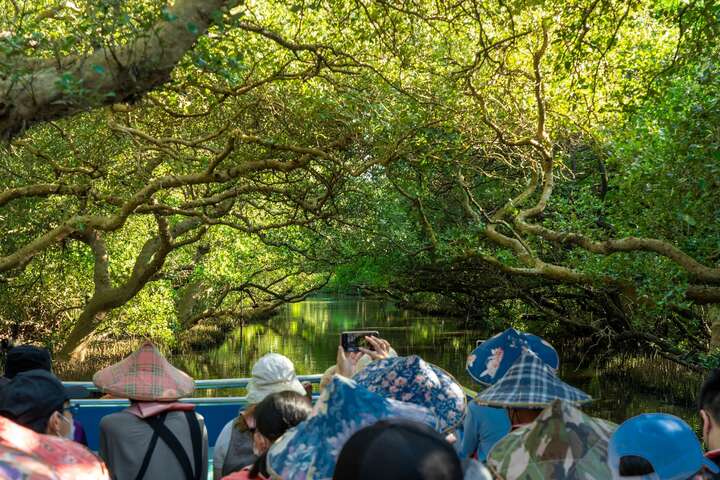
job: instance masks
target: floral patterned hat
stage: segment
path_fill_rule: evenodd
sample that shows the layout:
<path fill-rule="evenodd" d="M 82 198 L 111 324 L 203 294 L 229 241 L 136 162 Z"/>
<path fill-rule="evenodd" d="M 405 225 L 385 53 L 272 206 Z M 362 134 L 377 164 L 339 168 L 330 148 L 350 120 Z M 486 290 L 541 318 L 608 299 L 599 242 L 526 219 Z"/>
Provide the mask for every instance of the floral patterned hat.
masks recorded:
<path fill-rule="evenodd" d="M 523 349 L 519 357 L 502 378 L 496 383 L 477 395 L 475 400 L 478 404 L 497 407 L 534 408 L 544 408 L 556 400 L 561 400 L 574 405 L 578 405 L 592 401 L 591 397 L 582 391 L 564 382 L 556 376 L 555 372 L 533 352 L 527 349 Z"/>
<path fill-rule="evenodd" d="M 543 339 L 533 334 L 519 332 L 511 328 L 496 335 L 479 345 L 467 358 L 466 370 L 473 379 L 482 385 L 490 385 L 494 384 L 503 377 L 510 367 L 519 357 L 524 348 L 531 350 L 542 360 L 555 371 L 559 368 L 559 357 L 555 349 Z"/>
<path fill-rule="evenodd" d="M 373 362 L 353 376 L 354 380 L 369 390 L 391 399 L 412 403 L 428 408 L 435 413 L 439 420 L 439 431 L 443 433 L 453 429 L 463 422 L 467 405 L 466 395 L 462 387 L 450 374 L 439 367 L 428 363 L 418 356 L 414 356 L 389 358 Z"/>
<path fill-rule="evenodd" d="M 170 364 L 152 342 L 147 341 L 135 352 L 123 360 L 95 373 L 93 380 L 94 384 L 103 392 L 117 397 L 140 401 L 172 401 L 191 395 L 195 389 L 193 379 L 188 375 Z"/>
<path fill-rule="evenodd" d="M 417 421 L 437 429 L 438 420 L 431 411 L 418 405 L 387 399 L 362 387 L 352 380 L 336 375 L 330 382 L 321 395 L 308 419 L 288 431 L 272 445 L 267 456 L 268 468 L 272 478 L 287 480 L 328 480 L 332 479 L 337 459 L 345 443 L 355 432 L 380 420 L 400 417 Z"/>

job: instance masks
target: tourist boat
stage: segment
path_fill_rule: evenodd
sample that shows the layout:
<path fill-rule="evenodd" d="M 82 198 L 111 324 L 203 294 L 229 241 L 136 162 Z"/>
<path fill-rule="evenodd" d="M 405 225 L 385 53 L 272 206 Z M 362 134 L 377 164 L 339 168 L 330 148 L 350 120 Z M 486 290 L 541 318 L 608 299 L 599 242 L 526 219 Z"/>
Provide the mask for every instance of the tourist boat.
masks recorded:
<path fill-rule="evenodd" d="M 208 433 L 209 447 L 213 447 L 222 429 L 226 423 L 236 417 L 246 404 L 245 397 L 231 396 L 181 398 L 180 402 L 195 404 L 197 412 L 203 416 Z M 119 411 L 129 406 L 129 401 L 122 399 L 82 399 L 80 400 L 71 400 L 71 404 L 75 418 L 82 424 L 86 432 L 89 446 L 92 450 L 97 451 L 99 447 L 99 420 L 106 415 Z M 196 391 L 239 389 L 244 389 L 250 380 L 249 378 L 229 379 L 195 380 Z M 93 392 L 99 391 L 92 382 L 63 381 L 65 386 L 82 386 Z M 309 382 L 318 386 L 322 375 L 304 375 L 297 378 L 302 382 Z"/>
<path fill-rule="evenodd" d="M 212 450 L 223 427 L 243 410 L 247 403 L 245 397 L 233 396 L 210 396 L 206 397 L 195 397 L 180 400 L 181 402 L 195 404 L 197 412 L 201 414 L 204 418 L 208 434 L 210 471 L 208 479 L 212 480 Z M 119 411 L 129 406 L 129 401 L 121 399 L 83 399 L 81 400 L 71 400 L 71 404 L 75 418 L 82 424 L 86 432 L 89 447 L 97 453 L 99 446 L 99 422 L 103 416 Z M 196 391 L 240 389 L 245 389 L 251 378 L 195 380 Z M 321 379 L 322 375 L 299 375 L 298 379 L 302 382 L 309 382 L 313 384 L 316 391 Z M 92 382 L 86 382 L 68 381 L 63 383 L 67 386 L 82 386 L 93 392 L 99 391 Z M 465 388 L 468 397 L 475 397 L 475 392 Z M 314 399 L 319 395 L 315 392 Z"/>

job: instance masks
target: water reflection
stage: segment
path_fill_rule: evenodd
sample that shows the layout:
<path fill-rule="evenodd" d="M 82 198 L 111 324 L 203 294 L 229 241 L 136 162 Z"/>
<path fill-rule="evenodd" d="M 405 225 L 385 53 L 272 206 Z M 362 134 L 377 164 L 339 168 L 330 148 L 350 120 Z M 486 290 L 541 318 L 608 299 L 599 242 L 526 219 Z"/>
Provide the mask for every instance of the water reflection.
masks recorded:
<path fill-rule="evenodd" d="M 465 360 L 478 338 L 486 338 L 491 332 L 467 329 L 461 320 L 425 316 L 398 308 L 385 301 L 318 297 L 284 307 L 282 311 L 266 323 L 247 325 L 232 332 L 223 344 L 202 354 L 195 353 L 175 356 L 172 361 L 196 378 L 222 378 L 250 376 L 251 367 L 259 357 L 268 352 L 282 353 L 294 361 L 298 374 L 321 373 L 334 363 L 340 332 L 347 330 L 378 330 L 384 338 L 388 339 L 400 355 L 417 354 L 449 371 L 463 384 L 471 388 L 479 388 L 465 372 Z M 593 369 L 579 369 L 567 363 L 562 365 L 560 374 L 562 378 L 592 395 L 597 400 L 584 409 L 592 414 L 618 422 L 639 413 L 658 411 L 672 413 L 683 418 L 697 429 L 699 420 L 691 404 L 678 404 L 663 396 L 640 391 L 627 379 L 600 374 Z"/>

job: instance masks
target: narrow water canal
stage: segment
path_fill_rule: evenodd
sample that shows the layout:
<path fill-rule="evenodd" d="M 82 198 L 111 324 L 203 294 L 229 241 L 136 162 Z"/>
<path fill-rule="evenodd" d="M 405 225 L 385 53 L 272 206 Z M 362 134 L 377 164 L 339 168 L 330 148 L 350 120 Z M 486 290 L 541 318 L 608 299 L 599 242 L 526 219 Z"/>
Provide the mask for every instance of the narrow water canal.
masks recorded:
<path fill-rule="evenodd" d="M 441 366 L 453 374 L 464 385 L 473 389 L 479 388 L 465 372 L 465 360 L 478 338 L 486 338 L 494 332 L 467 329 L 461 320 L 424 316 L 414 312 L 399 309 L 389 302 L 352 298 L 315 297 L 283 308 L 280 313 L 267 322 L 247 325 L 232 332 L 223 344 L 206 352 L 175 356 L 172 361 L 196 378 L 224 378 L 249 376 L 253 363 L 266 352 L 280 352 L 294 361 L 298 374 L 321 373 L 334 363 L 340 332 L 347 330 L 371 329 L 380 331 L 381 336 L 389 340 L 400 355 L 418 354 L 426 360 Z M 633 378 L 591 368 L 579 369 L 567 361 L 561 366 L 560 377 L 592 395 L 595 401 L 584 409 L 592 414 L 618 422 L 640 413 L 658 411 L 672 413 L 683 418 L 697 429 L 699 420 L 691 402 L 686 398 L 681 402 L 661 390 L 651 391 L 639 385 Z"/>

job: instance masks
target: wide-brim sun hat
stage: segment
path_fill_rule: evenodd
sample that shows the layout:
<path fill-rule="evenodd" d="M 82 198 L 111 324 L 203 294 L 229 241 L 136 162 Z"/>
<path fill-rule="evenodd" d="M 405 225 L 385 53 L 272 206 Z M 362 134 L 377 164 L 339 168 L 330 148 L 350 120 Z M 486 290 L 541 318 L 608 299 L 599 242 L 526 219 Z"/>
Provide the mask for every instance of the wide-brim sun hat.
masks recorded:
<path fill-rule="evenodd" d="M 147 341 L 136 351 L 122 361 L 98 371 L 93 377 L 93 382 L 102 392 L 116 397 L 139 401 L 172 401 L 189 396 L 194 392 L 195 386 L 194 381 L 189 375 L 170 364 L 152 342 Z"/>
<path fill-rule="evenodd" d="M 561 400 L 576 405 L 580 405 L 592 401 L 591 397 L 584 392 L 564 382 L 558 378 L 553 370 L 531 351 L 524 349 L 519 357 L 503 377 L 499 381 L 476 396 L 474 401 L 481 405 L 509 408 L 544 408 L 555 400 Z"/>
<path fill-rule="evenodd" d="M 267 454 L 268 469 L 273 479 L 294 480 L 327 480 L 332 479 L 337 459 L 346 441 L 356 432 L 381 420 L 393 418 L 404 418 L 422 423 L 434 429 L 438 429 L 438 420 L 432 412 L 427 409 L 414 404 L 387 399 L 362 387 L 352 380 L 336 375 L 322 393 L 308 419 L 288 431 L 272 445 Z"/>
<path fill-rule="evenodd" d="M 461 425 L 465 417 L 467 405 L 466 395 L 462 387 L 453 376 L 438 366 L 426 362 L 417 355 L 383 359 L 371 363 L 361 371 L 354 375 L 353 379 L 369 390 L 385 397 L 400 401 L 413 403 L 429 409 L 435 413 L 439 420 L 439 431 L 445 433 Z"/>
<path fill-rule="evenodd" d="M 614 479 L 621 479 L 619 472 L 622 457 L 629 456 L 643 458 L 651 464 L 656 472 L 642 478 L 666 480 L 687 480 L 704 468 L 717 475 L 719 469 L 713 461 L 705 457 L 699 440 L 689 425 L 681 419 L 673 415 L 661 413 L 639 414 L 627 420 L 618 427 L 610 438 L 607 463 Z"/>
<path fill-rule="evenodd" d="M 247 385 L 247 394 L 246 401 L 251 404 L 257 404 L 270 394 L 285 391 L 293 391 L 302 395 L 306 395 L 305 389 L 297 378 L 292 361 L 283 355 L 275 353 L 269 353 L 260 358 L 255 364 L 252 369 L 252 377 Z"/>
<path fill-rule="evenodd" d="M 497 478 L 505 480 L 526 479 L 579 480 L 605 480 L 611 477 L 610 469 L 607 465 L 609 439 L 617 425 L 610 422 L 588 416 L 570 404 L 556 399 L 530 424 L 512 432 L 495 444 L 488 455 L 487 464 Z"/>
<path fill-rule="evenodd" d="M 467 358 L 466 371 L 475 381 L 483 385 L 492 385 L 502 378 L 512 365 L 520 356 L 524 348 L 532 351 L 549 366 L 556 371 L 559 367 L 559 357 L 557 351 L 547 342 L 540 337 L 529 333 L 519 332 L 513 328 L 509 328 L 485 341 L 475 348 Z"/>

